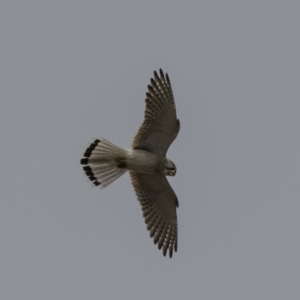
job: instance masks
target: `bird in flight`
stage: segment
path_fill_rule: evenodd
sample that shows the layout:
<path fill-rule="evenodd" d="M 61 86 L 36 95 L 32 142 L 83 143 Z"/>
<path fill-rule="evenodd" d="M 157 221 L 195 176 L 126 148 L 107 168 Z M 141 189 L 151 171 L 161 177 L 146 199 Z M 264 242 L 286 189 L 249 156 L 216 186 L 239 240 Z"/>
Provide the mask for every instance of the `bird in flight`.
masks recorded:
<path fill-rule="evenodd" d="M 166 157 L 167 150 L 178 134 L 180 127 L 179 119 L 177 119 L 175 103 L 169 76 L 160 69 L 159 75 L 155 70 L 150 82 L 146 96 L 146 107 L 144 115 L 144 120 L 133 140 L 132 145 L 130 149 L 123 149 L 102 138 L 94 140 L 85 151 L 83 157 L 80 162 L 83 166 L 83 170 L 94 185 L 104 188 L 128 171 L 130 175 L 132 184 L 142 209 L 146 225 L 154 242 L 163 252 L 164 257 L 168 251 L 171 258 L 174 251 L 177 252 L 178 230 L 176 209 L 179 205 L 177 197 L 165 176 L 175 176 L 176 172 L 176 167 L 174 163 Z"/>

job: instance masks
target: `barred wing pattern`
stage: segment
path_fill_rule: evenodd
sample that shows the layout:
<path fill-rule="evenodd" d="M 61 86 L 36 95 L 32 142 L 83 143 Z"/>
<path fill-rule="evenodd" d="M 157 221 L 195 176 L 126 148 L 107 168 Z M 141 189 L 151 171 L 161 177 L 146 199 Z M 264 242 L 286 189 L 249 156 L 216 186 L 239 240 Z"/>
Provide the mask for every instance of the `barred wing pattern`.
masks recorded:
<path fill-rule="evenodd" d="M 143 214 L 147 228 L 150 232 L 150 236 L 153 237 L 154 243 L 158 244 L 158 248 L 163 250 L 164 257 L 169 250 L 169 256 L 172 257 L 173 251 L 177 252 L 177 239 L 178 233 L 176 209 L 178 206 L 178 202 L 177 197 L 165 176 L 161 175 L 150 175 L 133 171 L 129 171 L 134 189 L 142 208 Z"/>
<path fill-rule="evenodd" d="M 144 120 L 137 133 L 133 141 L 132 146 L 133 149 L 142 149 L 165 155 L 169 147 L 176 137 L 181 127 L 178 118 L 177 120 L 175 103 L 171 85 L 168 74 L 164 75 L 163 71 L 160 68 L 160 77 L 155 70 L 154 74 L 154 78 L 151 78 L 151 85 L 148 85 L 148 91 L 146 94 L 146 107 Z"/>

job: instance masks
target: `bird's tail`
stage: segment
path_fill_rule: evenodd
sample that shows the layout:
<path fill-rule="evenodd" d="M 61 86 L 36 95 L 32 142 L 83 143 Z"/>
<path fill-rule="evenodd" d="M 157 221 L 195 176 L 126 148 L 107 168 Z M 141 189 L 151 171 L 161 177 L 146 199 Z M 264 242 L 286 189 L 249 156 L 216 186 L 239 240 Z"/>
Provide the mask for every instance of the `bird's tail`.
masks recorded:
<path fill-rule="evenodd" d="M 83 166 L 83 169 L 85 173 L 95 186 L 99 186 L 101 189 L 107 186 L 121 176 L 127 172 L 125 161 L 127 151 L 117 146 L 102 138 L 100 138 L 91 143 L 85 152 L 80 162 Z"/>

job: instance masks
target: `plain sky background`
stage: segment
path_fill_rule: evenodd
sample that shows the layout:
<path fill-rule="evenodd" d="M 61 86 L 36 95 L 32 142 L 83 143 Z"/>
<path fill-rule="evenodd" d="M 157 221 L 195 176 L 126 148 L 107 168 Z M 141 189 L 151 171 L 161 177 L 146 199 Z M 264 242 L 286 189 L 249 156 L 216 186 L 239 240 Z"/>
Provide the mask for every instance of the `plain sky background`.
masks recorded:
<path fill-rule="evenodd" d="M 126 299 L 285 300 L 300 299 L 300 72 L 300 1 L 0 1 L 0 116 L 1 150 L 0 176 L 1 188 L 0 213 L 0 298 L 6 300 Z M 92 187 L 83 174 L 79 162 L 86 147 L 95 137 L 102 137 L 127 149 L 143 119 L 146 88 L 154 71 L 160 68 L 169 73 L 181 126 L 180 133 L 167 154 L 177 165 L 177 176 L 169 179 L 178 197 L 179 246 L 173 258 L 164 257 L 149 237 L 140 208 L 127 174 L 102 191 Z"/>

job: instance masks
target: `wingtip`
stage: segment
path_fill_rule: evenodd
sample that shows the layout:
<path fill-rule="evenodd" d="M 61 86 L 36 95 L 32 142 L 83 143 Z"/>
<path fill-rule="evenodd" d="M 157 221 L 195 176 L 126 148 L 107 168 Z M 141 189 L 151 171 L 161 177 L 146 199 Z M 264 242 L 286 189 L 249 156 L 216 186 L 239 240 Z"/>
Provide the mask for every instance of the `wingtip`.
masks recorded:
<path fill-rule="evenodd" d="M 166 79 L 170 87 L 171 87 L 171 83 L 167 72 L 166 75 Z"/>
<path fill-rule="evenodd" d="M 166 75 L 167 77 L 167 73 L 164 73 L 162 69 L 163 68 L 159 68 L 159 72 L 157 72 L 156 70 L 153 71 L 154 75 L 154 77 L 159 77 L 158 74 L 159 73 L 159 74 L 161 78 L 165 78 Z"/>
<path fill-rule="evenodd" d="M 156 85 L 156 83 L 154 79 L 152 77 L 150 81 L 152 85 Z"/>
<path fill-rule="evenodd" d="M 173 254 L 173 247 L 172 246 L 164 249 L 163 250 L 163 255 L 166 256 L 168 252 L 170 258 L 172 258 Z"/>
<path fill-rule="evenodd" d="M 163 79 L 164 77 L 164 73 L 162 69 L 160 68 L 159 72 L 160 70 L 160 75 Z"/>

